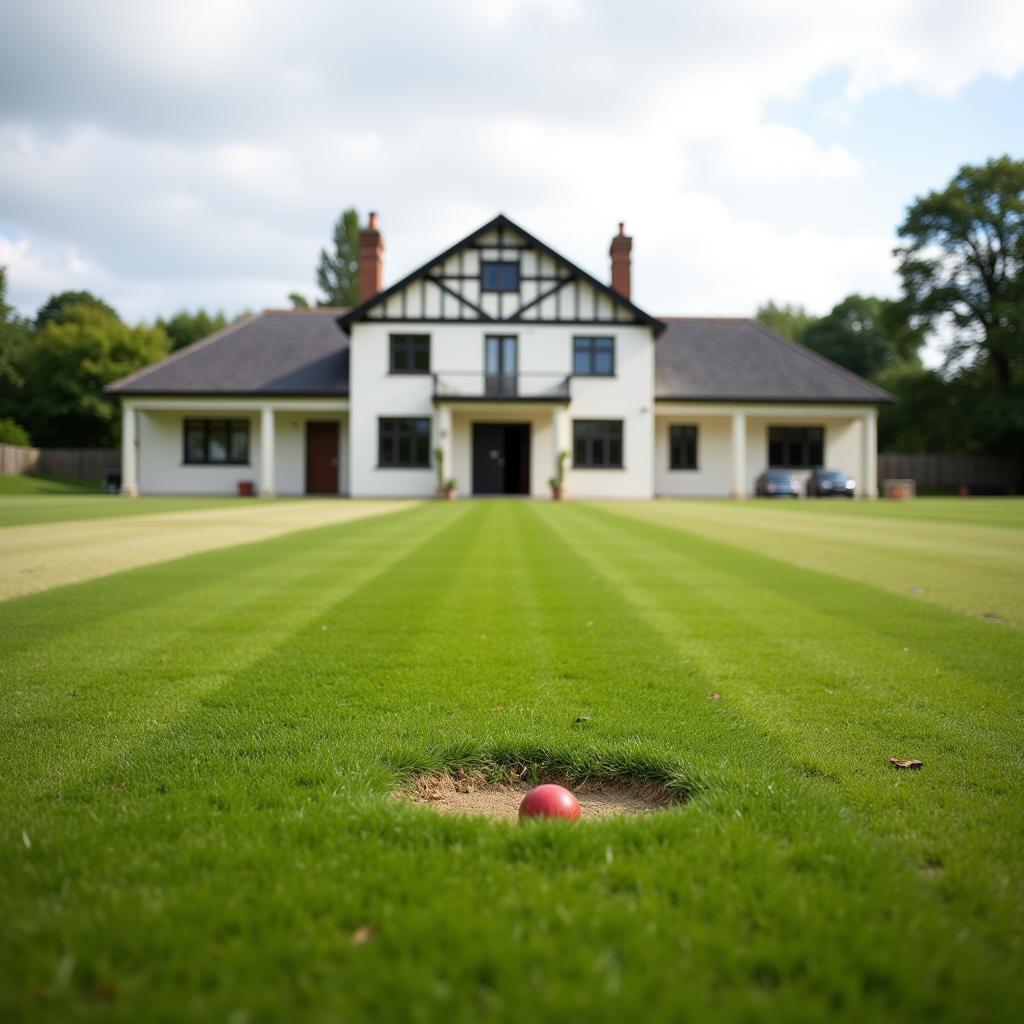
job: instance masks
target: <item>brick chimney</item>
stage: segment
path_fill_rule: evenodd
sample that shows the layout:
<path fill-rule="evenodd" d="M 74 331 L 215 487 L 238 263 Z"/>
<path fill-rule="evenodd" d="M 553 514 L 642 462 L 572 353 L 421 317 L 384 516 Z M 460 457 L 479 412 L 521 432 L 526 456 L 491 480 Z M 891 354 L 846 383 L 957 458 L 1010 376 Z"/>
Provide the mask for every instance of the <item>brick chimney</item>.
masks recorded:
<path fill-rule="evenodd" d="M 368 226 L 359 232 L 359 275 L 360 293 L 359 298 L 361 303 L 370 299 L 380 292 L 383 286 L 383 240 L 377 226 L 377 212 L 370 212 Z"/>
<path fill-rule="evenodd" d="M 631 260 L 632 238 L 624 233 L 624 222 L 619 222 L 618 233 L 613 239 L 610 246 L 611 266 L 611 288 L 627 299 L 631 298 Z"/>

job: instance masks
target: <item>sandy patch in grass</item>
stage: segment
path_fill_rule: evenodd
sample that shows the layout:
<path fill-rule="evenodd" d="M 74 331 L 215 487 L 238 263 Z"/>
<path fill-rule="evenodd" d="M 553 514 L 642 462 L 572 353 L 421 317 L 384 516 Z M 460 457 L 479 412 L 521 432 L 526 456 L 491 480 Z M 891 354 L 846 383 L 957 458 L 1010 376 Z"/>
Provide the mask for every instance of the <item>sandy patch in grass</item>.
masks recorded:
<path fill-rule="evenodd" d="M 6 527 L 0 533 L 0 601 L 56 587 L 205 551 L 261 541 L 299 530 L 343 523 L 403 510 L 418 503 L 411 501 L 359 501 L 328 499 L 240 503 L 224 508 Z"/>
<path fill-rule="evenodd" d="M 519 807 L 523 797 L 533 786 L 533 782 L 521 781 L 512 776 L 496 781 L 479 771 L 459 771 L 454 774 L 446 772 L 423 775 L 413 779 L 410 787 L 397 791 L 395 797 L 417 804 L 429 806 L 440 813 L 476 815 L 513 821 L 518 819 Z M 604 817 L 645 815 L 682 803 L 681 796 L 648 780 L 611 778 L 607 779 L 591 779 L 567 786 L 577 798 L 581 808 L 581 820 Z"/>

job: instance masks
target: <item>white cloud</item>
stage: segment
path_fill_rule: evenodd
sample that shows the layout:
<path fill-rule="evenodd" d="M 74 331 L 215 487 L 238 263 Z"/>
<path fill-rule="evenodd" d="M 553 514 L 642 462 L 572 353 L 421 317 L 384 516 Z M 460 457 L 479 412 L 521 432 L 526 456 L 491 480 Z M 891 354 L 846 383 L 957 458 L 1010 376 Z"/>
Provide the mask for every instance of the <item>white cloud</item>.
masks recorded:
<path fill-rule="evenodd" d="M 94 3 L 25 0 L 8 19 L 0 59 L 0 258 L 10 263 L 10 295 L 26 313 L 63 287 L 92 287 L 132 317 L 200 303 L 231 308 L 281 304 L 290 289 L 312 292 L 312 267 L 341 206 L 380 209 L 392 279 L 502 209 L 601 277 L 607 273 L 607 241 L 620 218 L 636 236 L 637 299 L 659 313 L 746 313 L 769 295 L 824 309 L 849 290 L 893 291 L 889 219 L 852 229 L 843 214 L 850 196 L 869 194 L 872 163 L 839 142 L 816 139 L 772 108 L 777 101 L 797 100 L 822 76 L 839 74 L 847 82 L 842 103 L 829 101 L 834 116 L 848 118 L 865 96 L 900 85 L 946 97 L 982 75 L 1014 76 L 1024 70 L 1024 4 L 989 0 L 973 5 L 925 0 L 843 0 L 811 9 L 801 0 L 626 5 L 610 0 L 444 0 L 416 5 L 254 2 Z"/>

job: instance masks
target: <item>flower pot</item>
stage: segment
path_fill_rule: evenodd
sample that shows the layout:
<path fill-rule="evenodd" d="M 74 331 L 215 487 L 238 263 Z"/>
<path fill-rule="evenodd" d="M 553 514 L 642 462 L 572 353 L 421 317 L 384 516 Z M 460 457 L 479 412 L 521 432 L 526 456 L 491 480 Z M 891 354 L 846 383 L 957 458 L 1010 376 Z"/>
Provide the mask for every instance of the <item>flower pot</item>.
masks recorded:
<path fill-rule="evenodd" d="M 558 485 L 551 488 L 552 496 L 552 500 L 556 501 L 560 501 L 564 499 L 564 486 Z"/>
<path fill-rule="evenodd" d="M 252 497 L 254 493 L 254 481 L 238 481 L 237 488 L 237 493 L 239 497 Z"/>

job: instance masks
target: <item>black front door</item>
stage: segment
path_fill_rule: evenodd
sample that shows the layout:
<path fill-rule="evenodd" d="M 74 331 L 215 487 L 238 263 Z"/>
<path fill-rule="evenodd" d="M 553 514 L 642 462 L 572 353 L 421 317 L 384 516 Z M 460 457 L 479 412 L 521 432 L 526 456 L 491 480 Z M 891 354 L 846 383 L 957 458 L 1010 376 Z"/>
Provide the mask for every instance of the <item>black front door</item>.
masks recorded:
<path fill-rule="evenodd" d="M 473 494 L 528 494 L 530 470 L 530 424 L 473 423 Z"/>

